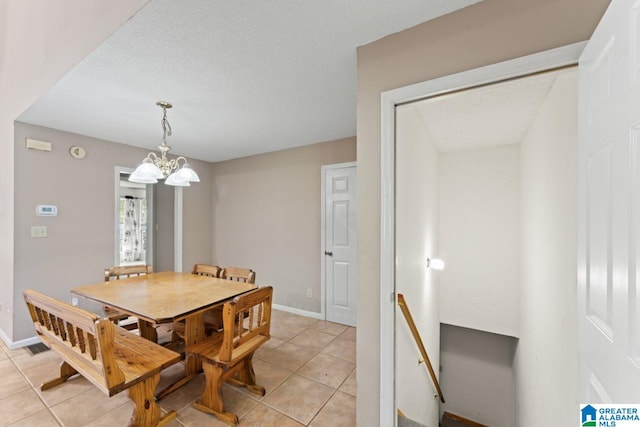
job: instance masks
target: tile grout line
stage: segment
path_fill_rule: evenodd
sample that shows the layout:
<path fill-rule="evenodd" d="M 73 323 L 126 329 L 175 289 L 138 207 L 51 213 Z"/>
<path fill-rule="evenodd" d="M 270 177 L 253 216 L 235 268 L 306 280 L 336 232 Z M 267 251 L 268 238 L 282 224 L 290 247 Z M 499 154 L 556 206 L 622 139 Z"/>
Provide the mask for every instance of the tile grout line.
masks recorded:
<path fill-rule="evenodd" d="M 313 353 L 310 358 L 294 371 L 270 392 L 273 393 L 278 389 L 289 379 L 294 375 L 298 375 L 320 385 L 333 389 L 333 391 L 326 401 L 321 406 L 312 416 L 308 423 L 304 424 L 305 426 L 309 426 L 327 404 L 329 402 L 351 374 L 356 367 L 354 367 L 340 384 L 338 388 L 334 388 L 310 378 L 298 372 L 311 361 L 315 357 L 320 354 L 328 354 L 321 352 L 348 330 L 348 328 L 338 335 L 335 335 L 320 331 L 314 328 L 317 323 L 306 328 L 297 334 L 285 341 L 280 346 L 273 348 L 275 349 L 287 343 L 303 348 L 305 347 L 296 344 L 291 341 L 306 331 L 311 330 L 333 336 L 333 339 L 320 349 L 318 350 L 312 348 Z M 262 399 L 261 403 L 271 409 L 286 417 L 302 424 L 302 422 L 282 412 L 276 408 L 270 405 Z M 258 358 L 264 362 L 277 367 L 271 363 L 258 357 Z M 355 363 L 345 359 L 338 357 L 336 357 L 351 363 Z"/>
<path fill-rule="evenodd" d="M 279 345 L 269 350 L 269 352 L 278 348 L 283 345 L 288 344 L 309 350 L 309 356 L 293 371 L 256 356 L 262 362 L 286 372 L 286 377 L 268 393 L 270 395 L 276 392 L 295 375 L 330 389 L 328 397 L 312 415 L 308 422 L 304 423 L 272 406 L 265 401 L 269 396 L 262 397 L 260 401 L 254 396 L 232 386 L 228 386 L 254 401 L 254 405 L 241 416 L 241 420 L 261 406 L 268 408 L 289 420 L 308 426 L 313 423 L 331 400 L 340 392 L 348 396 L 353 397 L 350 393 L 343 393 L 340 389 L 356 369 L 356 363 L 350 360 L 324 351 L 329 346 L 339 340 L 355 342 L 342 336 L 349 331 L 349 326 L 337 335 L 318 329 L 321 322 L 317 321 L 311 323 L 299 332 L 292 336 L 279 338 L 281 337 L 271 336 L 283 342 Z M 340 359 L 353 364 L 353 368 L 335 388 L 299 373 L 309 362 L 320 354 Z M 315 332 L 331 336 L 331 340 L 319 349 L 298 344 L 291 342 L 306 332 Z M 26 375 L 4 348 L 0 348 L 7 355 L 15 369 L 19 371 L 26 383 L 37 396 L 47 410 L 60 426 L 64 427 L 64 424 L 38 392 L 28 379 Z M 184 426 L 190 425 L 176 418 L 177 425 Z M 188 404 L 177 410 L 178 413 L 192 405 Z M 24 417 L 14 422 L 19 422 L 29 417 Z M 285 324 L 283 330 L 287 329 L 289 325 Z M 295 327 L 295 322 L 289 326 Z M 119 409 L 115 408 L 111 412 Z"/>
<path fill-rule="evenodd" d="M 312 418 L 307 425 L 308 426 L 310 426 L 313 422 L 326 406 L 330 400 L 334 397 L 335 393 L 339 390 L 335 389 L 331 396 L 327 399 L 324 403 L 313 416 Z"/>
<path fill-rule="evenodd" d="M 51 409 L 43 398 L 35 389 L 37 386 L 33 386 L 22 370 L 14 361 L 13 357 L 5 351 L 5 353 L 8 357 L 8 358 L 29 386 L 29 389 L 31 389 L 42 403 L 47 411 L 48 411 L 60 426 L 64 427 L 64 424 L 62 422 Z M 30 415 L 15 421 L 16 422 L 22 421 L 32 415 Z M 34 357 L 33 353 L 30 357 Z"/>
<path fill-rule="evenodd" d="M 317 412 L 313 417 L 307 426 L 311 425 L 313 422 L 326 406 L 329 402 L 336 394 L 336 393 L 340 391 L 340 388 L 348 378 L 355 370 L 357 366 L 354 366 L 353 370 L 349 373 L 336 389 L 335 389 L 333 394 L 327 400 Z M 352 396 L 351 395 L 347 393 L 341 392 L 350 396 Z"/>
<path fill-rule="evenodd" d="M 355 363 L 341 357 L 333 355 L 334 354 L 323 353 L 349 362 L 354 363 L 354 367 L 340 384 L 337 388 L 336 387 L 331 395 L 317 411 L 312 417 L 310 421 L 305 426 L 309 427 L 318 416 L 339 390 L 339 389 L 353 372 L 356 368 Z M 319 354 L 338 338 L 345 332 L 349 329 L 347 329 L 337 336 L 321 350 L 316 354 Z M 318 382 L 313 380 L 309 378 L 309 380 L 313 381 L 319 384 Z M 306 378 L 303 374 L 298 374 Z"/>
<path fill-rule="evenodd" d="M 263 363 L 266 363 L 280 369 L 287 370 L 290 374 L 285 379 L 272 390 L 269 394 L 276 392 L 285 382 L 295 375 L 297 371 L 289 371 L 288 369 L 282 368 L 267 361 L 258 357 Z M 303 424 L 300 421 L 282 412 L 278 409 L 265 402 L 266 397 L 266 393 L 262 400 L 259 401 L 259 403 L 290 419 L 301 424 Z M 286 341 L 283 341 L 283 343 L 275 349 L 286 343 L 289 343 L 290 340 L 301 334 L 298 334 Z M 245 416 L 251 412 L 250 410 Z M 299 332 L 301 333 L 305 331 Z M 252 410 L 256 408 L 254 407 Z M 308 424 L 304 425 L 307 426 Z"/>
<path fill-rule="evenodd" d="M 257 356 L 257 358 L 263 362 L 278 368 L 288 371 L 290 374 L 279 384 L 270 392 L 270 394 L 275 392 L 288 380 L 296 374 L 298 370 L 302 368 L 312 358 L 320 352 L 313 349 L 314 353 L 308 360 L 304 362 L 302 366 L 298 368 L 294 371 L 289 371 L 288 369 L 275 365 L 272 363 Z M 276 349 L 287 343 L 303 348 L 305 348 L 290 341 L 294 339 L 306 331 L 310 329 L 310 327 L 307 327 L 301 331 L 293 336 L 285 340 L 276 336 L 272 336 L 283 341 L 283 343 L 278 346 L 268 350 L 268 352 Z M 260 399 L 257 403 L 263 405 L 286 417 L 293 420 L 298 423 L 302 424 L 300 421 L 282 412 L 278 409 L 265 402 L 266 394 L 261 401 Z M 244 414 L 243 417 L 252 411 L 255 407 L 251 409 L 251 410 Z M 305 426 L 309 426 L 306 423 Z"/>
<path fill-rule="evenodd" d="M 304 425 L 308 427 L 313 422 L 339 390 L 339 389 L 356 368 L 355 363 L 349 360 L 323 352 L 326 348 L 348 330 L 347 329 L 338 335 L 329 334 L 325 332 L 318 331 L 313 326 L 305 329 L 298 334 L 283 343 L 289 343 L 296 346 L 303 347 L 291 342 L 294 339 L 308 330 L 312 329 L 325 334 L 334 336 L 332 340 L 319 350 L 312 349 L 315 353 L 301 366 L 279 385 L 274 391 L 290 378 L 294 375 L 298 375 L 320 385 L 333 389 L 333 391 L 328 398 L 312 416 L 308 423 Z M 354 367 L 339 385 L 337 389 L 319 382 L 298 372 L 305 366 L 315 357 L 320 354 L 326 354 L 354 364 Z M 285 416 L 288 416 L 267 403 L 265 405 Z M 296 419 L 296 423 L 301 421 Z"/>

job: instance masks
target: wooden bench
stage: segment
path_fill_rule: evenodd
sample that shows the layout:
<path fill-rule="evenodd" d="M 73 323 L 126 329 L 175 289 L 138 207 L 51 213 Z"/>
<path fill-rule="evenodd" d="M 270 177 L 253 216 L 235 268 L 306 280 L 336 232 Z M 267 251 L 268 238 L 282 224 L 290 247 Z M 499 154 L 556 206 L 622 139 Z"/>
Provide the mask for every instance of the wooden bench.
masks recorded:
<path fill-rule="evenodd" d="M 232 301 L 225 304 L 223 308 L 223 330 L 213 335 L 206 340 L 196 344 L 187 346 L 186 353 L 195 355 L 202 360 L 206 379 L 206 385 L 201 399 L 192 404 L 195 408 L 214 415 L 228 424 L 235 425 L 238 421 L 237 415 L 224 411 L 222 396 L 222 386 L 225 381 L 241 386 L 245 386 L 251 392 L 264 397 L 265 391 L 264 387 L 256 385 L 255 376 L 252 363 L 253 353 L 270 338 L 270 324 L 272 300 L 272 286 L 266 286 L 237 297 Z"/>
<path fill-rule="evenodd" d="M 48 347 L 63 359 L 60 369 L 60 376 L 41 385 L 41 390 L 46 390 L 64 382 L 77 373 L 81 375 L 110 397 L 126 389 L 135 405 L 130 425 L 135 426 L 149 426 L 164 425 L 176 417 L 176 412 L 172 411 L 163 417 L 154 397 L 154 393 L 160 378 L 160 371 L 180 360 L 179 354 L 138 336 L 116 325 L 107 318 L 101 318 L 95 314 L 29 289 L 23 292 L 24 297 L 38 336 Z"/>

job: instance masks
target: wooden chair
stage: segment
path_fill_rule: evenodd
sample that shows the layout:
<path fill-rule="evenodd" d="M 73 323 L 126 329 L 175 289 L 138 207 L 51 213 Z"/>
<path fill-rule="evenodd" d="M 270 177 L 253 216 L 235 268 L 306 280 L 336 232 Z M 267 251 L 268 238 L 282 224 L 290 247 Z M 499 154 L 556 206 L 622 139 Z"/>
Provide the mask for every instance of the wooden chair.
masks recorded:
<path fill-rule="evenodd" d="M 231 425 L 237 424 L 238 418 L 236 414 L 224 411 L 223 403 L 222 386 L 225 381 L 241 386 L 245 386 L 250 392 L 264 397 L 265 391 L 264 387 L 256 385 L 252 361 L 254 352 L 270 338 L 270 324 L 273 288 L 269 285 L 242 295 L 225 304 L 223 310 L 223 331 L 213 335 L 206 340 L 194 345 L 187 346 L 186 353 L 194 355 L 202 360 L 206 379 L 205 389 L 201 398 L 193 404 L 195 408 L 214 415 L 223 421 Z M 242 322 L 235 321 L 244 318 Z"/>
<path fill-rule="evenodd" d="M 217 278 L 221 277 L 223 269 L 217 266 L 205 264 L 194 264 L 192 270 L 192 274 Z M 175 342 L 184 341 L 184 333 L 185 325 L 183 320 L 178 321 L 174 321 L 172 327 L 172 341 Z M 208 319 L 209 315 L 205 312 L 205 328 L 211 332 L 215 327 Z"/>
<path fill-rule="evenodd" d="M 205 264 L 195 264 L 192 269 L 192 274 L 217 278 L 221 277 L 222 268 L 216 266 Z"/>
<path fill-rule="evenodd" d="M 229 280 L 255 284 L 256 273 L 250 269 L 234 267 L 227 267 L 222 269 L 219 277 Z M 208 332 L 222 329 L 222 307 L 217 307 L 205 313 L 205 326 Z"/>
<path fill-rule="evenodd" d="M 225 267 L 222 271 L 222 273 L 220 277 L 225 279 L 230 280 L 240 281 L 248 283 L 255 283 L 256 274 L 253 270 L 249 269 L 234 267 Z"/>
<path fill-rule="evenodd" d="M 126 278 L 135 277 L 147 274 L 151 274 L 153 270 L 151 265 L 133 265 L 131 266 L 119 266 L 111 267 L 105 270 L 105 282 L 112 280 L 117 280 Z"/>
<path fill-rule="evenodd" d="M 162 417 L 160 408 L 155 401 L 154 393 L 160 379 L 160 371 L 180 361 L 180 355 L 123 329 L 108 319 L 32 290 L 28 289 L 23 292 L 25 301 L 37 334 L 44 344 L 60 356 L 63 361 L 60 367 L 59 376 L 41 385 L 41 390 L 44 391 L 63 383 L 76 374 L 83 376 L 109 397 L 126 389 L 135 406 L 129 426 L 150 426 L 163 425 L 176 418 L 176 411 L 171 411 Z"/>
<path fill-rule="evenodd" d="M 134 266 L 116 266 L 105 269 L 104 274 L 104 280 L 106 285 L 113 280 L 117 280 L 149 274 L 153 272 L 151 265 L 136 265 Z M 132 317 L 128 314 L 106 306 L 104 306 L 103 311 L 108 318 L 116 324 L 128 330 L 133 330 L 138 328 L 139 326 L 136 318 Z"/>

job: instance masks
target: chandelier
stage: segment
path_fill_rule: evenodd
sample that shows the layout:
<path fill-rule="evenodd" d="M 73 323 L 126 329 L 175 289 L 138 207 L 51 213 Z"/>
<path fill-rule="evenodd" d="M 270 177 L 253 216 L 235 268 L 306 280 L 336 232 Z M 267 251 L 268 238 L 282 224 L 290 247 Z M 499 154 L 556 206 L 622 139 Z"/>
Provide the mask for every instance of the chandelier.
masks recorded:
<path fill-rule="evenodd" d="M 181 156 L 174 159 L 168 159 L 167 154 L 171 148 L 166 142 L 166 137 L 172 135 L 171 127 L 167 119 L 167 109 L 173 108 L 171 103 L 160 101 L 155 104 L 162 108 L 163 112 L 163 117 L 161 121 L 163 132 L 162 144 L 158 147 L 161 153 L 160 157 L 152 152 L 147 155 L 142 162 L 129 177 L 129 181 L 139 183 L 148 184 L 157 183 L 159 179 L 165 179 L 165 184 L 175 186 L 190 186 L 190 182 L 200 182 L 199 177 L 188 164 L 186 158 Z M 179 165 L 182 160 L 182 166 Z"/>

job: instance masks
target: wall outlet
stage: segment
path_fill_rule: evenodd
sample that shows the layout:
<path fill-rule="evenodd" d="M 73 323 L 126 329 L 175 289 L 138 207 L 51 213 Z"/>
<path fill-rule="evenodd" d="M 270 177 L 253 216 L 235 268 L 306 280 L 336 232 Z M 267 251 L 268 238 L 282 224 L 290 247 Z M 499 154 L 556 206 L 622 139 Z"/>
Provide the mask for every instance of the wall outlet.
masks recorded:
<path fill-rule="evenodd" d="M 72 298 L 71 300 L 71 304 L 74 306 L 78 306 L 78 298 Z"/>
<path fill-rule="evenodd" d="M 309 288 L 307 290 L 307 296 L 308 298 L 312 298 L 313 294 L 312 295 L 312 290 L 313 289 Z"/>

